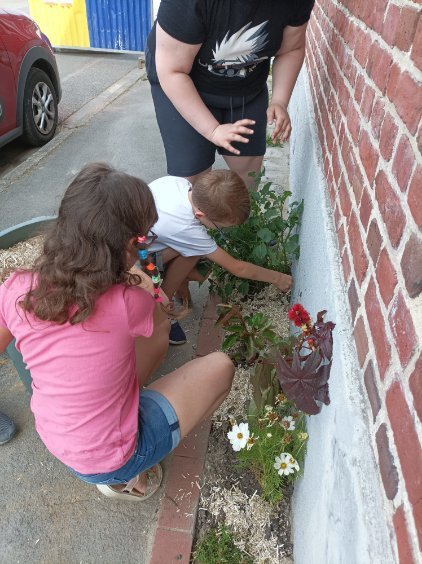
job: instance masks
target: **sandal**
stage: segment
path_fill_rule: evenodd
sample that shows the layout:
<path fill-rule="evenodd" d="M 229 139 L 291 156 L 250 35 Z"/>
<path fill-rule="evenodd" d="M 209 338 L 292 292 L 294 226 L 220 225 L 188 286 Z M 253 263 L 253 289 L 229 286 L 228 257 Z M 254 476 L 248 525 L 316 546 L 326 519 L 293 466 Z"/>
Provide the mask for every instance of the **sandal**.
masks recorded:
<path fill-rule="evenodd" d="M 97 484 L 98 490 L 106 496 L 111 498 L 129 501 L 142 501 L 147 499 L 157 492 L 162 482 L 163 476 L 163 472 L 161 464 L 157 464 L 145 472 L 143 472 L 130 480 L 122 490 L 117 490 L 110 485 Z M 134 490 L 134 489 L 138 482 L 140 475 L 146 473 L 147 483 L 145 494 Z"/>

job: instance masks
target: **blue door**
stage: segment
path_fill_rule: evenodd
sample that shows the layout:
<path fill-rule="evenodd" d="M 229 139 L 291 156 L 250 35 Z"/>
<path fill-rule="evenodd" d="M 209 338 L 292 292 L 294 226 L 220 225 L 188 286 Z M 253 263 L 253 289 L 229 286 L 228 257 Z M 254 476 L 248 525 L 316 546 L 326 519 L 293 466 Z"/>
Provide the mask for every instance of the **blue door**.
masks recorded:
<path fill-rule="evenodd" d="M 151 28 L 151 0 L 86 0 L 86 5 L 90 42 L 90 47 L 123 50 L 144 51 L 147 36 Z"/>

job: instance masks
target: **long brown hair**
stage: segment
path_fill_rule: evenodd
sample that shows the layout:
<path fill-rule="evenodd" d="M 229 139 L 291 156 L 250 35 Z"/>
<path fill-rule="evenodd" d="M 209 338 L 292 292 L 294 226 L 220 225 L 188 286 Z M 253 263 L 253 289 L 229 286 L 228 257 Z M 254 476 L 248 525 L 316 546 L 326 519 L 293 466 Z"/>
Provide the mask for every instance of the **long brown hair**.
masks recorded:
<path fill-rule="evenodd" d="M 145 235 L 158 218 L 153 197 L 149 188 L 142 180 L 119 171 L 104 163 L 93 163 L 85 166 L 68 186 L 61 203 L 57 219 L 47 233 L 42 254 L 36 262 L 32 270 L 31 288 L 20 303 L 22 308 L 42 320 L 51 321 L 62 324 L 68 321 L 73 324 L 84 321 L 93 311 L 96 299 L 114 284 L 138 284 L 141 280 L 127 271 L 127 250 L 130 239 L 139 235 Z"/>

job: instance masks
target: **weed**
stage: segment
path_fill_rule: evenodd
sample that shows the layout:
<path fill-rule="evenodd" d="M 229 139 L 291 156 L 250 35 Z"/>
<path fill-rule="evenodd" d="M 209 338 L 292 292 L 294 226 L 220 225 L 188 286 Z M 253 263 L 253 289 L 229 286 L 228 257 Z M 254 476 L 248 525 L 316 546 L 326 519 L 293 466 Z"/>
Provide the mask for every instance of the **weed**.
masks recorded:
<path fill-rule="evenodd" d="M 253 564 L 253 560 L 238 548 L 234 543 L 233 537 L 226 527 L 223 525 L 216 530 L 214 529 L 210 530 L 197 547 L 193 555 L 193 562 L 197 564 Z"/>

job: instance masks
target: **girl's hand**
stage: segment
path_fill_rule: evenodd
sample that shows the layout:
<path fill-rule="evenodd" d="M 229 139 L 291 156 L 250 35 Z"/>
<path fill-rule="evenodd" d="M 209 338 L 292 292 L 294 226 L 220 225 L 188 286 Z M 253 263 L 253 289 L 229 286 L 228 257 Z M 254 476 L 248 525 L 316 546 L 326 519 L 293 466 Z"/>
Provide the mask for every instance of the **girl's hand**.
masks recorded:
<path fill-rule="evenodd" d="M 291 289 L 292 283 L 292 276 L 281 273 L 278 273 L 277 281 L 274 284 L 277 288 L 283 292 L 287 292 Z"/>
<path fill-rule="evenodd" d="M 276 141 L 278 137 L 281 143 L 289 139 L 292 129 L 289 115 L 287 111 L 287 108 L 280 104 L 275 104 L 271 103 L 267 110 L 267 121 L 268 125 L 272 125 L 275 120 L 275 126 L 274 130 L 272 134 L 272 139 L 275 144 Z"/>
<path fill-rule="evenodd" d="M 248 143 L 249 139 L 240 135 L 243 134 L 251 135 L 255 131 L 246 127 L 255 124 L 255 121 L 248 119 L 243 119 L 235 122 L 236 123 L 222 124 L 218 125 L 211 134 L 209 140 L 217 146 L 221 147 L 236 155 L 240 155 L 240 151 L 232 147 L 231 143 L 236 142 Z"/>
<path fill-rule="evenodd" d="M 144 289 L 154 297 L 154 285 L 151 278 L 144 272 L 136 266 L 133 266 L 130 271 L 140 277 L 142 281 L 138 286 Z M 162 304 L 166 305 L 170 302 L 166 294 L 161 289 L 159 294 L 163 301 Z"/>

